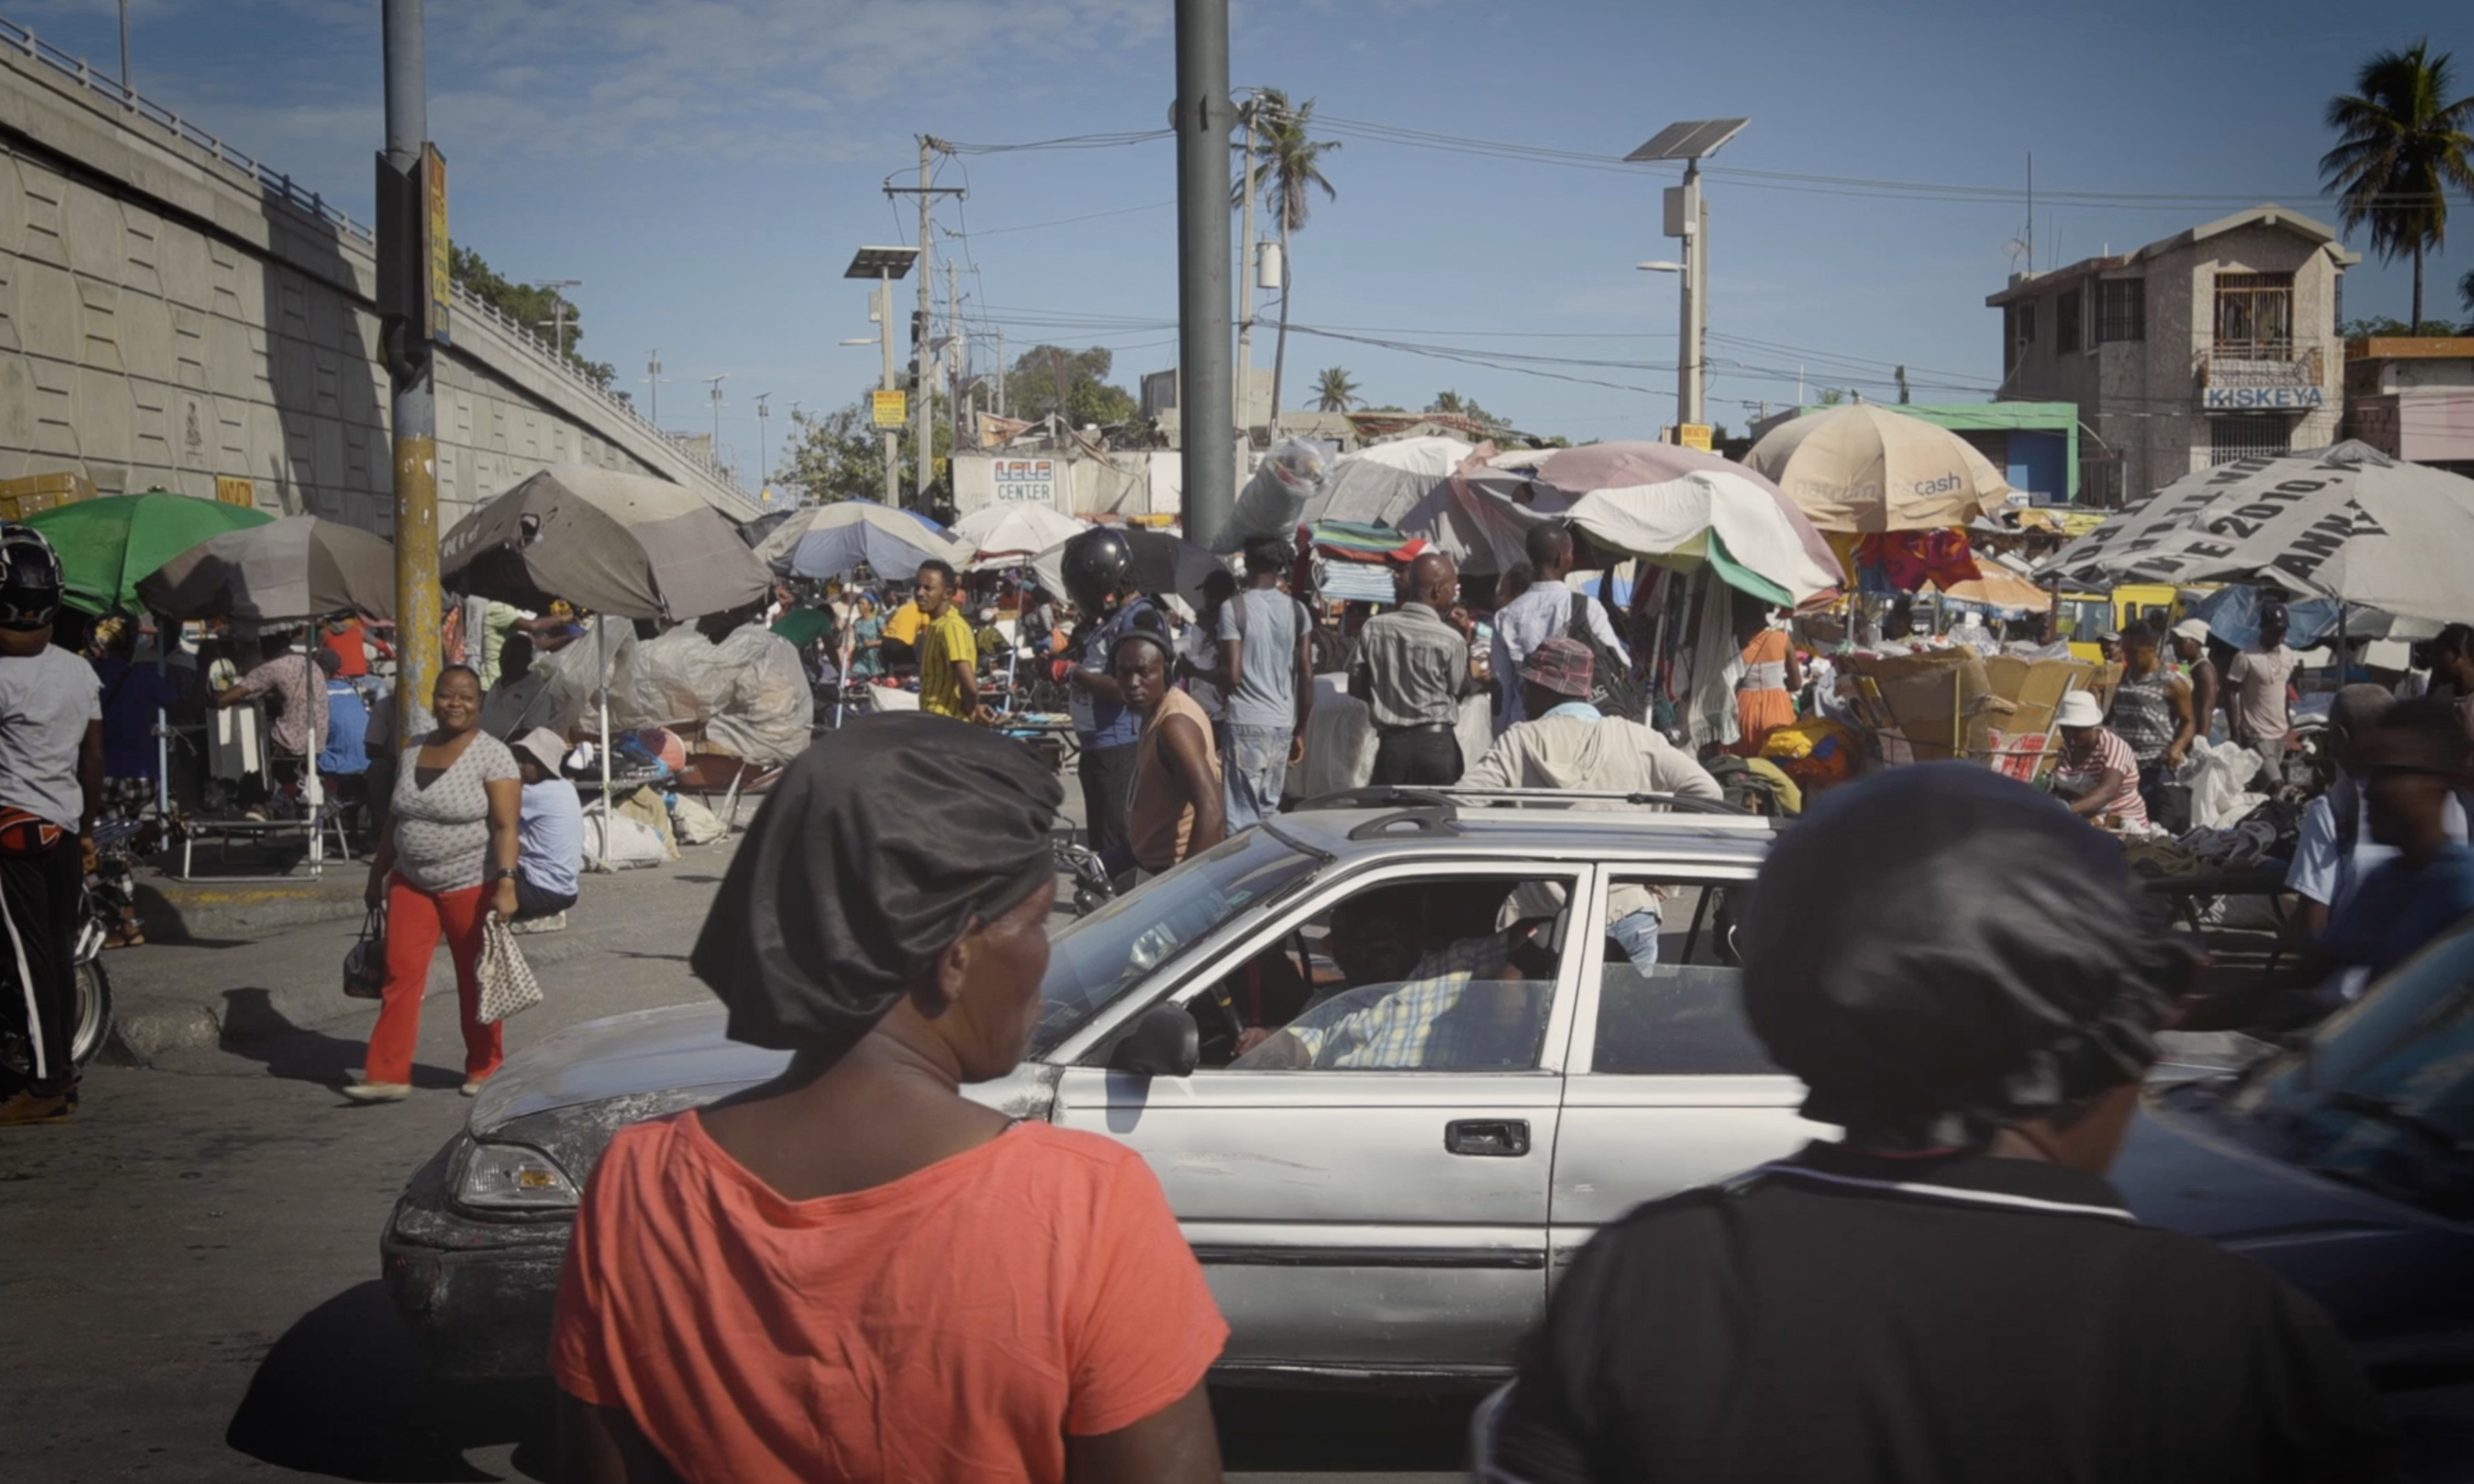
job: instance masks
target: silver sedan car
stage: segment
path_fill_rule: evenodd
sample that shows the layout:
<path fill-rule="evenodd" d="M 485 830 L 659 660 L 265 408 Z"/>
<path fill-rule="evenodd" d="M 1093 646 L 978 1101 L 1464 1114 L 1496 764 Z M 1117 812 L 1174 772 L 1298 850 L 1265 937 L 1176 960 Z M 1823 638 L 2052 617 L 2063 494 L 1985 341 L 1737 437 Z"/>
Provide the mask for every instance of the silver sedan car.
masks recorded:
<path fill-rule="evenodd" d="M 1514 1342 L 1541 1313 L 1551 1276 L 1598 1228 L 1644 1200 L 1743 1170 L 1823 1132 L 1799 1117 L 1800 1086 L 1772 1066 L 1741 1022 L 1725 946 L 1728 892 L 1753 878 L 1770 835 L 1767 822 L 1733 813 L 1589 811 L 1532 800 L 1300 810 L 1245 833 L 1058 931 L 1031 1055 L 1013 1076 L 970 1091 L 1005 1111 L 1114 1137 L 1142 1152 L 1160 1180 L 1233 1330 L 1217 1379 L 1274 1383 L 1307 1377 L 1427 1384 L 1505 1375 Z M 699 1105 L 773 1076 L 787 1057 L 728 1042 L 717 1005 L 632 1014 L 575 1028 L 515 1056 L 477 1100 L 467 1128 L 412 1179 L 381 1240 L 385 1279 L 438 1372 L 467 1377 L 541 1374 L 559 1262 L 579 1190 L 613 1132 L 628 1121 Z"/>

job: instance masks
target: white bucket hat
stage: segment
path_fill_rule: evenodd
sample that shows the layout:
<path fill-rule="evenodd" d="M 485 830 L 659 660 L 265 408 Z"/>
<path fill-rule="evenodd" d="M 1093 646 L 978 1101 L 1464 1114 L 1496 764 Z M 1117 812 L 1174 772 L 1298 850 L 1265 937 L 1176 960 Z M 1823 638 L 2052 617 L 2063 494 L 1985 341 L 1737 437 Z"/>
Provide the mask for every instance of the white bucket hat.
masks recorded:
<path fill-rule="evenodd" d="M 2083 690 L 2074 690 L 2065 696 L 2058 709 L 2057 720 L 2060 726 L 2066 728 L 2084 728 L 2101 726 L 2104 713 L 2093 694 Z"/>

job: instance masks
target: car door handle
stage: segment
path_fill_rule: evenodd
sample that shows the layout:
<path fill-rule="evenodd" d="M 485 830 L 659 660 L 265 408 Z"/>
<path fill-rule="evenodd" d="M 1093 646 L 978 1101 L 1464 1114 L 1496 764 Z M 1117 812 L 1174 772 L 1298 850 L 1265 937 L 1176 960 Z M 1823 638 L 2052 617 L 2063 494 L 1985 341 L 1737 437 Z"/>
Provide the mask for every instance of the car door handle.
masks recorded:
<path fill-rule="evenodd" d="M 1529 1123 L 1524 1119 L 1470 1119 L 1450 1121 L 1446 1126 L 1444 1142 L 1448 1153 L 1473 1157 L 1514 1158 L 1527 1156 L 1531 1146 Z"/>

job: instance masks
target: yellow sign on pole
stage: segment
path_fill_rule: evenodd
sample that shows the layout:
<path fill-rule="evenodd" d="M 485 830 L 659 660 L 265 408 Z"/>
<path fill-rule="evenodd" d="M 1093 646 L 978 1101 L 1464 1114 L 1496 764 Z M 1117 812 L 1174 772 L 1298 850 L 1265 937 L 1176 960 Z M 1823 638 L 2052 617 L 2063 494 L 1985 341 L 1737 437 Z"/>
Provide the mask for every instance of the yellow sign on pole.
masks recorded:
<path fill-rule="evenodd" d="M 216 480 L 216 499 L 222 503 L 248 508 L 255 508 L 254 488 L 251 479 L 230 476 L 218 476 Z"/>
<path fill-rule="evenodd" d="M 1677 443 L 1706 453 L 1712 450 L 1712 426 L 1708 424 L 1682 424 L 1677 429 Z"/>
<path fill-rule="evenodd" d="M 907 393 L 902 390 L 878 390 L 871 394 L 872 424 L 879 429 L 901 430 L 908 422 Z"/>
<path fill-rule="evenodd" d="M 447 166 L 442 154 L 431 144 L 424 143 L 422 162 L 423 181 L 426 225 L 426 257 L 430 281 L 427 306 L 428 322 L 424 327 L 424 337 L 440 344 L 451 344 L 449 320 L 451 290 L 451 253 L 449 228 Z"/>

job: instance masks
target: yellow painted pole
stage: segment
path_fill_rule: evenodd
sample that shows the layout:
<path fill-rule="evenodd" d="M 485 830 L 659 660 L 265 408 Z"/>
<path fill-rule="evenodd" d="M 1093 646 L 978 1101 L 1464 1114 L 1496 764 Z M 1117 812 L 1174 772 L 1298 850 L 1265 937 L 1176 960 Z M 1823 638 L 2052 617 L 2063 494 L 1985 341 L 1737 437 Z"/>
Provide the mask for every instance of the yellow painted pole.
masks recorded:
<path fill-rule="evenodd" d="M 417 735 L 419 716 L 427 705 L 442 663 L 442 608 L 435 442 L 433 437 L 399 437 L 394 443 L 395 535 L 398 680 L 396 709 L 398 746 L 410 745 Z"/>

